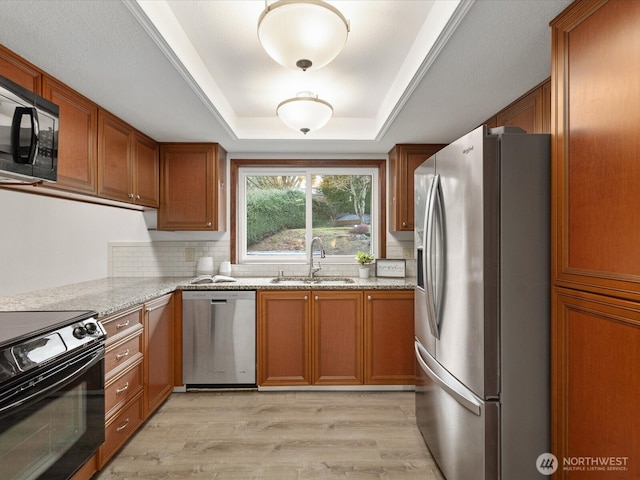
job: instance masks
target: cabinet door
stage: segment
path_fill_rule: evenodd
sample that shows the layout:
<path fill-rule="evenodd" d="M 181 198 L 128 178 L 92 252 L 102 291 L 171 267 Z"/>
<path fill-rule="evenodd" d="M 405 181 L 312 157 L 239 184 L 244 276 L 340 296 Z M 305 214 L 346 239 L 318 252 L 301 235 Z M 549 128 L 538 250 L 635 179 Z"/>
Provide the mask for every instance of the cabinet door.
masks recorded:
<path fill-rule="evenodd" d="M 258 384 L 262 386 L 301 385 L 307 385 L 311 384 L 310 365 L 310 291 L 294 291 L 258 291 L 258 302 L 257 348 L 258 356 Z"/>
<path fill-rule="evenodd" d="M 37 94 L 41 94 L 41 72 L 35 67 L 20 57 L 4 47 L 0 44 L 0 75 L 5 77 L 17 84 Z"/>
<path fill-rule="evenodd" d="M 132 131 L 128 125 L 103 110 L 99 110 L 98 123 L 98 195 L 110 199 L 128 202 L 133 201 L 133 189 L 131 179 L 131 157 L 130 138 Z"/>
<path fill-rule="evenodd" d="M 97 190 L 97 129 L 98 107 L 89 100 L 53 79 L 45 76 L 43 80 L 43 96 L 59 106 L 59 122 L 58 163 L 57 182 L 51 186 L 83 193 L 95 194 Z"/>
<path fill-rule="evenodd" d="M 365 291 L 365 384 L 392 384 L 411 385 L 415 384 L 414 367 L 414 295 L 412 291 Z"/>
<path fill-rule="evenodd" d="M 134 203 L 150 207 L 157 208 L 159 203 L 159 148 L 157 143 L 151 139 L 136 132 L 133 134 L 132 143 L 133 183 Z"/>
<path fill-rule="evenodd" d="M 165 144 L 160 146 L 160 203 L 158 215 L 158 230 L 216 230 L 224 227 L 224 215 L 220 215 L 218 209 L 218 192 L 224 179 L 218 179 L 219 162 L 227 161 L 225 152 L 215 144 Z"/>
<path fill-rule="evenodd" d="M 497 114 L 496 119 L 497 126 L 514 126 L 522 128 L 528 133 L 550 133 L 548 132 L 543 132 L 544 127 L 543 122 L 544 100 L 542 87 L 538 87 Z"/>
<path fill-rule="evenodd" d="M 173 386 L 173 310 L 172 295 L 170 294 L 145 304 L 145 350 L 144 354 L 145 370 L 145 398 L 146 416 L 152 413 L 167 397 L 172 392 Z"/>
<path fill-rule="evenodd" d="M 552 23 L 552 67 L 555 133 L 552 137 L 553 176 L 552 180 L 553 232 L 554 252 L 552 267 L 554 279 L 558 285 L 631 299 L 640 300 L 640 217 L 638 213 L 640 193 L 640 168 L 638 140 L 640 129 L 640 91 L 639 87 L 640 54 L 640 2 L 612 1 L 577 1 Z"/>
<path fill-rule="evenodd" d="M 445 146 L 444 144 L 401 144 L 396 146 L 389 152 L 390 196 L 391 200 L 389 216 L 389 231 L 414 231 L 414 172 L 417 167 L 434 154 Z"/>
<path fill-rule="evenodd" d="M 585 457 L 612 458 L 625 463 L 616 465 L 626 469 L 619 472 L 603 472 L 601 477 L 594 471 L 564 471 L 560 468 L 556 474 L 558 479 L 606 478 L 610 473 L 612 478 L 640 478 L 640 463 L 636 460 L 640 448 L 640 404 L 638 397 L 640 386 L 640 304 L 566 289 L 555 289 L 553 294 L 552 355 L 552 450 L 562 464 L 563 459 L 579 459 Z"/>
<path fill-rule="evenodd" d="M 363 320 L 362 291 L 313 291 L 312 336 L 313 360 L 312 364 L 313 374 L 313 383 L 317 385 L 355 385 L 363 383 Z"/>

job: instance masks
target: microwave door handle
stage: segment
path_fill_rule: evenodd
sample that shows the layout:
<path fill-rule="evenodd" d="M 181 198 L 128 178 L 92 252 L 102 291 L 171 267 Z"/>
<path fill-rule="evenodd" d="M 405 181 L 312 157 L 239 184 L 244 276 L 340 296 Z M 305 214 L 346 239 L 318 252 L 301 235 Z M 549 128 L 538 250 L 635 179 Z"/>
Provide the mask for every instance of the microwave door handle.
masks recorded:
<path fill-rule="evenodd" d="M 427 313 L 430 329 L 433 336 L 439 340 L 439 330 L 438 326 L 434 295 L 434 284 L 432 258 L 434 245 L 433 238 L 433 234 L 435 211 L 436 204 L 435 197 L 439 182 L 439 175 L 436 175 L 432 178 L 427 199 L 427 213 L 425 216 L 425 236 L 426 250 L 423 255 L 426 279 L 426 283 L 425 287 L 427 295 Z"/>
<path fill-rule="evenodd" d="M 36 109 L 34 108 L 31 115 L 32 125 L 32 138 L 30 156 L 30 163 L 35 164 L 36 155 L 39 149 L 40 142 L 39 123 L 39 119 L 38 114 Z"/>
<path fill-rule="evenodd" d="M 36 153 L 38 151 L 39 135 L 39 123 L 36 109 L 29 107 L 16 107 L 12 120 L 11 135 L 12 155 L 15 163 L 24 164 L 34 164 Z M 29 115 L 30 125 L 30 139 L 28 151 L 26 155 L 22 153 L 20 146 L 20 139 L 22 119 L 25 115 Z"/>

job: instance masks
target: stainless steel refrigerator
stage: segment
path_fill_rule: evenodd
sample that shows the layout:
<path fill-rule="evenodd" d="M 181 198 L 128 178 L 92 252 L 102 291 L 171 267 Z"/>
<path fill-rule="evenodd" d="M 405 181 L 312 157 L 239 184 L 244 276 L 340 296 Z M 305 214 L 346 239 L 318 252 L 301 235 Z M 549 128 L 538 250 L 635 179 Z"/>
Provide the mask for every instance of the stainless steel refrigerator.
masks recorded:
<path fill-rule="evenodd" d="M 550 135 L 530 134 L 512 126 L 493 129 L 482 126 L 451 144 L 424 162 L 415 172 L 415 256 L 417 263 L 417 284 L 415 292 L 416 415 L 418 427 L 446 480 L 522 480 L 548 478 L 537 471 L 537 456 L 550 451 L 549 405 L 550 401 L 549 331 L 550 315 Z"/>

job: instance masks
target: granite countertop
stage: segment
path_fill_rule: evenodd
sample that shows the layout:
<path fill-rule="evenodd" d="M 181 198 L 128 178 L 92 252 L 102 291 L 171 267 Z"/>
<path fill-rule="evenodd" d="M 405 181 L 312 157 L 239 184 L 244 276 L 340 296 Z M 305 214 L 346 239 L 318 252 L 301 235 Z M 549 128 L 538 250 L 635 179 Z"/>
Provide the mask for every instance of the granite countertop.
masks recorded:
<path fill-rule="evenodd" d="M 163 277 L 111 277 L 106 279 L 95 280 L 0 298 L 0 311 L 16 311 L 31 310 L 48 311 L 71 310 L 92 310 L 98 312 L 100 317 L 137 305 L 142 304 L 156 297 L 178 290 L 315 290 L 360 290 L 364 289 L 393 290 L 413 290 L 416 278 L 371 278 L 367 279 L 353 278 L 353 283 L 337 285 L 333 283 L 321 284 L 277 284 L 271 282 L 272 277 L 238 277 L 236 282 L 194 285 L 190 284 L 191 278 Z"/>

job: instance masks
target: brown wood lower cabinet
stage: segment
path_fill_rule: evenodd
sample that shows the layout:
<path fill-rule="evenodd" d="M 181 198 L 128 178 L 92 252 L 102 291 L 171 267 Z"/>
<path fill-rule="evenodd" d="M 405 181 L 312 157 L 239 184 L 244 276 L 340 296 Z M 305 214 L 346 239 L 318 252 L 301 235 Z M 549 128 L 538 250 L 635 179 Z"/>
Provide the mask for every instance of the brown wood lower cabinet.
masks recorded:
<path fill-rule="evenodd" d="M 312 301 L 312 350 L 313 354 L 312 371 L 313 385 L 355 385 L 363 383 L 363 318 L 362 291 L 310 291 Z"/>
<path fill-rule="evenodd" d="M 640 415 L 640 403 L 637 398 L 640 388 L 640 303 L 557 288 L 553 292 L 554 307 L 552 358 L 552 440 L 554 452 L 562 466 L 566 459 L 577 462 L 586 457 L 612 458 L 626 470 L 615 472 L 602 472 L 602 478 L 640 478 L 640 428 L 638 422 Z M 597 472 L 575 470 L 567 471 L 560 468 L 556 474 L 557 479 L 599 478 Z"/>
<path fill-rule="evenodd" d="M 315 290 L 293 290 L 289 291 L 258 291 L 258 385 L 263 386 L 397 384 L 412 385 L 414 381 L 413 370 L 413 292 L 409 291 Z"/>
<path fill-rule="evenodd" d="M 105 430 L 105 441 L 100 448 L 100 464 L 101 468 L 137 430 L 144 420 L 144 410 L 143 393 L 139 392 L 138 394 L 120 409 L 110 418 L 106 421 Z"/>
<path fill-rule="evenodd" d="M 170 394 L 173 388 L 173 310 L 172 293 L 145 304 L 145 353 L 144 357 L 145 373 L 145 398 L 146 416 L 155 411 Z"/>
<path fill-rule="evenodd" d="M 365 384 L 392 384 L 413 385 L 415 380 L 414 364 L 414 295 L 412 291 L 391 291 L 374 290 L 365 292 L 365 373 Z"/>
<path fill-rule="evenodd" d="M 97 458 L 97 467 L 102 468 L 109 460 L 136 431 L 141 424 L 155 411 L 170 394 L 173 388 L 173 338 L 174 326 L 172 293 L 114 314 L 100 320 L 107 333 L 105 360 L 105 441 L 99 450 Z"/>
<path fill-rule="evenodd" d="M 311 385 L 310 355 L 311 329 L 310 321 L 311 317 L 309 297 L 310 291 L 291 290 L 293 291 L 259 291 L 257 297 L 257 320 L 258 384 L 263 386 L 286 385 Z"/>
<path fill-rule="evenodd" d="M 142 404 L 143 384 L 143 336 L 144 328 L 142 312 L 142 306 L 136 306 L 100 320 L 107 333 L 105 360 L 105 441 L 98 451 L 98 468 L 102 468 L 132 434 L 142 422 L 143 411 L 132 417 L 126 413 L 135 410 L 134 405 Z"/>

